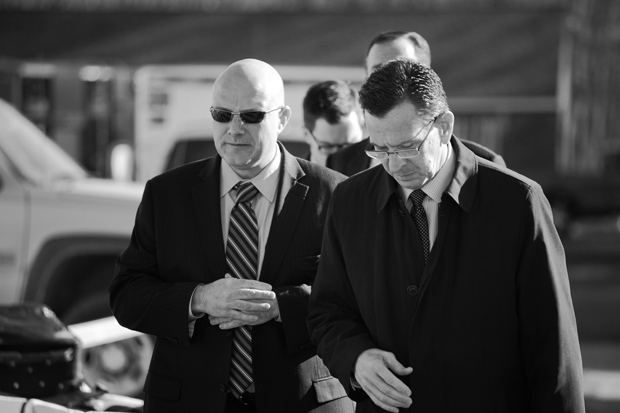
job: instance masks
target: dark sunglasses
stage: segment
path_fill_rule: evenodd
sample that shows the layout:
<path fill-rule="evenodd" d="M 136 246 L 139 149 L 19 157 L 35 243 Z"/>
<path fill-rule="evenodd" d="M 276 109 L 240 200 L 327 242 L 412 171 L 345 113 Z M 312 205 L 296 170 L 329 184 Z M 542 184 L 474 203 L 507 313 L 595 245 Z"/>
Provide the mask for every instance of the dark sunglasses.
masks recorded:
<path fill-rule="evenodd" d="M 235 112 L 228 110 L 211 107 L 210 110 L 212 116 L 215 121 L 221 123 L 227 123 L 231 121 L 234 115 L 238 115 L 243 123 L 252 124 L 256 124 L 262 122 L 266 114 L 274 111 L 282 109 L 284 107 L 280 107 L 267 111 L 249 111 Z"/>

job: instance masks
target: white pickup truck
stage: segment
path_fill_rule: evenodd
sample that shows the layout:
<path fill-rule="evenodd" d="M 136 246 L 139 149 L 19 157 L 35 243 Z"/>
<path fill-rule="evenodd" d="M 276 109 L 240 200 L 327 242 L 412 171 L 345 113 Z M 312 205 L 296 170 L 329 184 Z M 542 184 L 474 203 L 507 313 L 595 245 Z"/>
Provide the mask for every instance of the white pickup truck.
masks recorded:
<path fill-rule="evenodd" d="M 106 289 L 113 274 L 116 257 L 128 244 L 135 215 L 144 187 L 140 184 L 93 178 L 35 126 L 8 103 L 0 99 L 0 305 L 29 301 L 46 304 L 68 325 L 111 316 Z M 152 342 L 149 337 L 141 335 L 130 339 L 84 350 L 83 369 L 87 381 L 104 383 L 113 394 L 137 395 L 141 390 L 152 351 Z"/>

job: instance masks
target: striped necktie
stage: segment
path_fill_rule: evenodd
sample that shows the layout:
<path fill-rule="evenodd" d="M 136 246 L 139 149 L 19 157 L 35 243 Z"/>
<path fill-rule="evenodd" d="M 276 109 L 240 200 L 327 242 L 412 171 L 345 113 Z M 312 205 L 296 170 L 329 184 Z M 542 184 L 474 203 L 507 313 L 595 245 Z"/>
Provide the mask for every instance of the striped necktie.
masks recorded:
<path fill-rule="evenodd" d="M 420 236 L 423 249 L 424 259 L 425 265 L 428 259 L 430 247 L 428 222 L 425 209 L 422 204 L 427 195 L 420 189 L 416 189 L 409 196 L 413 203 L 413 206 L 411 210 L 411 214 L 416 224 Z"/>
<path fill-rule="evenodd" d="M 236 204 L 231 211 L 227 245 L 226 254 L 227 264 L 232 275 L 241 279 L 256 279 L 258 262 L 258 228 L 256 216 L 252 208 L 251 203 L 258 193 L 256 187 L 249 181 L 241 181 L 233 189 L 237 190 Z M 233 329 L 233 346 L 229 379 L 231 391 L 237 399 L 253 383 L 252 368 L 252 331 L 251 326 L 243 326 Z"/>

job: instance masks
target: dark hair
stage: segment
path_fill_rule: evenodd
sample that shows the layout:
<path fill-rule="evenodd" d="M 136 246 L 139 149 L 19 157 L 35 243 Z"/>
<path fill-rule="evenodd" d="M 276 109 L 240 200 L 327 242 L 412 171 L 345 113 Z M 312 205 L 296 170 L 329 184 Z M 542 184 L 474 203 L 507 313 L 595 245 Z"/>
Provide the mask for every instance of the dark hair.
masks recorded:
<path fill-rule="evenodd" d="M 395 59 L 380 65 L 366 80 L 359 91 L 359 98 L 362 109 L 373 116 L 382 118 L 395 107 L 406 101 L 414 105 L 418 112 L 411 115 L 429 118 L 433 118 L 449 110 L 447 99 L 441 80 L 438 76 L 430 67 L 404 59 Z"/>
<path fill-rule="evenodd" d="M 397 39 L 402 38 L 408 39 L 413 44 L 420 63 L 430 67 L 431 65 L 431 51 L 428 42 L 419 34 L 415 32 L 395 31 L 386 31 L 380 33 L 372 39 L 366 51 L 365 58 L 365 66 L 368 55 L 372 47 L 376 44 L 381 44 L 391 42 Z"/>
<path fill-rule="evenodd" d="M 304 126 L 313 132 L 317 119 L 323 118 L 330 124 L 335 124 L 339 122 L 341 118 L 347 116 L 354 111 L 359 112 L 359 107 L 357 101 L 357 93 L 348 83 L 341 80 L 331 80 L 314 84 L 308 90 L 303 100 L 303 104 Z"/>

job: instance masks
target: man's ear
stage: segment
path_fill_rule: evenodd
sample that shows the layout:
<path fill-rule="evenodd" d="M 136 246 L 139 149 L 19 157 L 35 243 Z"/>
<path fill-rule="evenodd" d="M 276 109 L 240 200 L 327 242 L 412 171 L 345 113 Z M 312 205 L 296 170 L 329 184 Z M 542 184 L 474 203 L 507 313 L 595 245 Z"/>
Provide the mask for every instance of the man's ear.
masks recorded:
<path fill-rule="evenodd" d="M 291 117 L 291 110 L 289 106 L 285 106 L 281 109 L 279 117 L 280 123 L 278 129 L 278 134 L 283 131 Z"/>
<path fill-rule="evenodd" d="M 454 115 L 451 111 L 447 111 L 438 118 L 436 122 L 440 135 L 441 143 L 444 144 L 450 143 L 449 142 L 453 132 L 454 126 Z"/>

